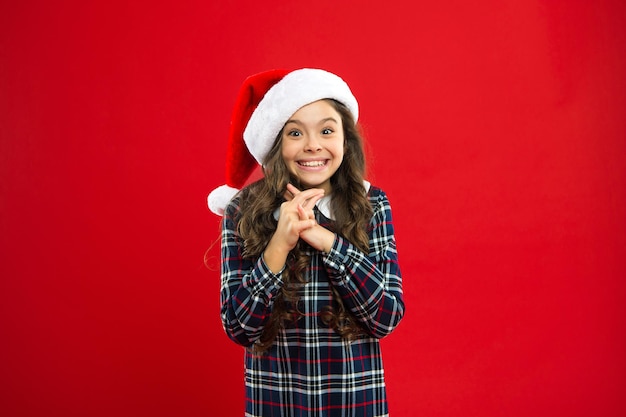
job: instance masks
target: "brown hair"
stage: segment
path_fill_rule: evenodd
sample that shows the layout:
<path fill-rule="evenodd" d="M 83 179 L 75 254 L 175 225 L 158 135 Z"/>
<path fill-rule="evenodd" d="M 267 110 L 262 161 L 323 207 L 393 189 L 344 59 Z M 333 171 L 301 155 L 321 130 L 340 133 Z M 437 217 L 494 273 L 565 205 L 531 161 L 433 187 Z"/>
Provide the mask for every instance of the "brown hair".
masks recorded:
<path fill-rule="evenodd" d="M 344 156 L 341 165 L 331 178 L 332 194 L 331 206 L 335 218 L 331 225 L 331 230 L 345 238 L 358 248 L 367 253 L 369 249 L 369 241 L 367 229 L 373 210 L 368 200 L 363 183 L 365 171 L 365 158 L 361 134 L 349 110 L 340 102 L 328 99 L 328 101 L 341 116 L 344 135 Z M 264 178 L 244 188 L 240 194 L 240 207 L 237 232 L 243 242 L 243 257 L 256 260 L 262 254 L 277 226 L 274 214 L 284 200 L 283 196 L 289 182 L 299 185 L 296 179 L 291 177 L 281 153 L 282 130 L 278 135 L 264 163 Z M 286 268 L 282 276 L 284 285 L 275 301 L 271 315 L 262 333 L 260 340 L 255 343 L 253 350 L 257 352 L 263 352 L 270 348 L 284 323 L 297 320 L 301 315 L 297 308 L 299 299 L 299 289 L 306 284 L 305 273 L 310 261 L 304 250 L 305 243 L 301 241 L 288 255 Z M 346 308 L 332 285 L 333 304 L 320 312 L 322 320 L 344 338 L 351 340 L 364 333 L 358 322 Z"/>

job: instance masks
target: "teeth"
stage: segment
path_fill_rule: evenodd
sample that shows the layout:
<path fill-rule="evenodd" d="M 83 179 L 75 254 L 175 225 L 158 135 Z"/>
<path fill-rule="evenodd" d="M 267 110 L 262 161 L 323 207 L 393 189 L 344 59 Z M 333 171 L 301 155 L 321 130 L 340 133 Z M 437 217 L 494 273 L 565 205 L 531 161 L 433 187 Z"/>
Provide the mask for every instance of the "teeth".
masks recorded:
<path fill-rule="evenodd" d="M 311 161 L 307 162 L 301 161 L 300 164 L 301 165 L 309 167 L 317 167 L 322 166 L 326 163 L 323 161 Z"/>

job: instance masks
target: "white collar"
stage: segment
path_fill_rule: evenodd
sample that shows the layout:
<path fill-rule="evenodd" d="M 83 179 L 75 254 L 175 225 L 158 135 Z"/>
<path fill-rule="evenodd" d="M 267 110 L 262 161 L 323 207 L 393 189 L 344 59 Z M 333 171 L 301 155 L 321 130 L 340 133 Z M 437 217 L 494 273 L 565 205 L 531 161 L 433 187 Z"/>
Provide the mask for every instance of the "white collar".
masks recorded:
<path fill-rule="evenodd" d="M 321 198 L 316 204 L 317 208 L 323 215 L 329 219 L 334 220 L 335 218 L 331 210 L 331 204 L 332 195 L 328 195 Z M 364 180 L 363 183 L 366 193 L 369 192 L 371 185 L 368 181 Z M 274 218 L 278 221 L 280 209 L 276 209 L 273 214 Z"/>

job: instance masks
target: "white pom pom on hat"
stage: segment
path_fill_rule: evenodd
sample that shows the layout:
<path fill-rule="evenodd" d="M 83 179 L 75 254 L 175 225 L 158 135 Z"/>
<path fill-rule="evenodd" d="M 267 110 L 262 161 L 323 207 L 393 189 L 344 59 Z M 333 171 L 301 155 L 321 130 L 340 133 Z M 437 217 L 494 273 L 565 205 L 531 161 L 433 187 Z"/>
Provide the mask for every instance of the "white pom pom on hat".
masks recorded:
<path fill-rule="evenodd" d="M 306 105 L 322 99 L 334 99 L 345 105 L 351 113 L 356 124 L 358 117 L 358 104 L 349 87 L 338 75 L 319 69 L 305 68 L 292 71 L 280 70 L 271 70 L 250 76 L 243 83 L 235 104 L 228 138 L 226 164 L 226 184 L 216 188 L 208 195 L 208 206 L 214 214 L 222 215 L 227 204 L 243 186 L 258 164 L 262 165 L 274 142 L 286 122 L 297 110 Z"/>

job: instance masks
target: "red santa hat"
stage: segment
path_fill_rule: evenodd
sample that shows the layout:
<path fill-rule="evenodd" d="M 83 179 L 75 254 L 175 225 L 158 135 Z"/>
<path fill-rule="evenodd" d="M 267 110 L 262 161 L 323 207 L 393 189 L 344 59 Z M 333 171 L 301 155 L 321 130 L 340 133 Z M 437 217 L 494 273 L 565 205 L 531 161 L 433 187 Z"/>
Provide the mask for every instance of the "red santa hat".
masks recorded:
<path fill-rule="evenodd" d="M 353 116 L 355 123 L 358 118 L 358 104 L 349 87 L 340 77 L 325 70 L 305 68 L 289 72 L 285 70 L 271 70 L 248 77 L 244 82 L 237 97 L 231 123 L 227 145 L 226 168 L 226 184 L 215 189 L 208 195 L 208 206 L 214 214 L 222 215 L 227 204 L 243 186 L 258 164 L 262 165 L 274 142 L 287 120 L 301 107 L 322 99 L 334 99 L 345 105 Z"/>

